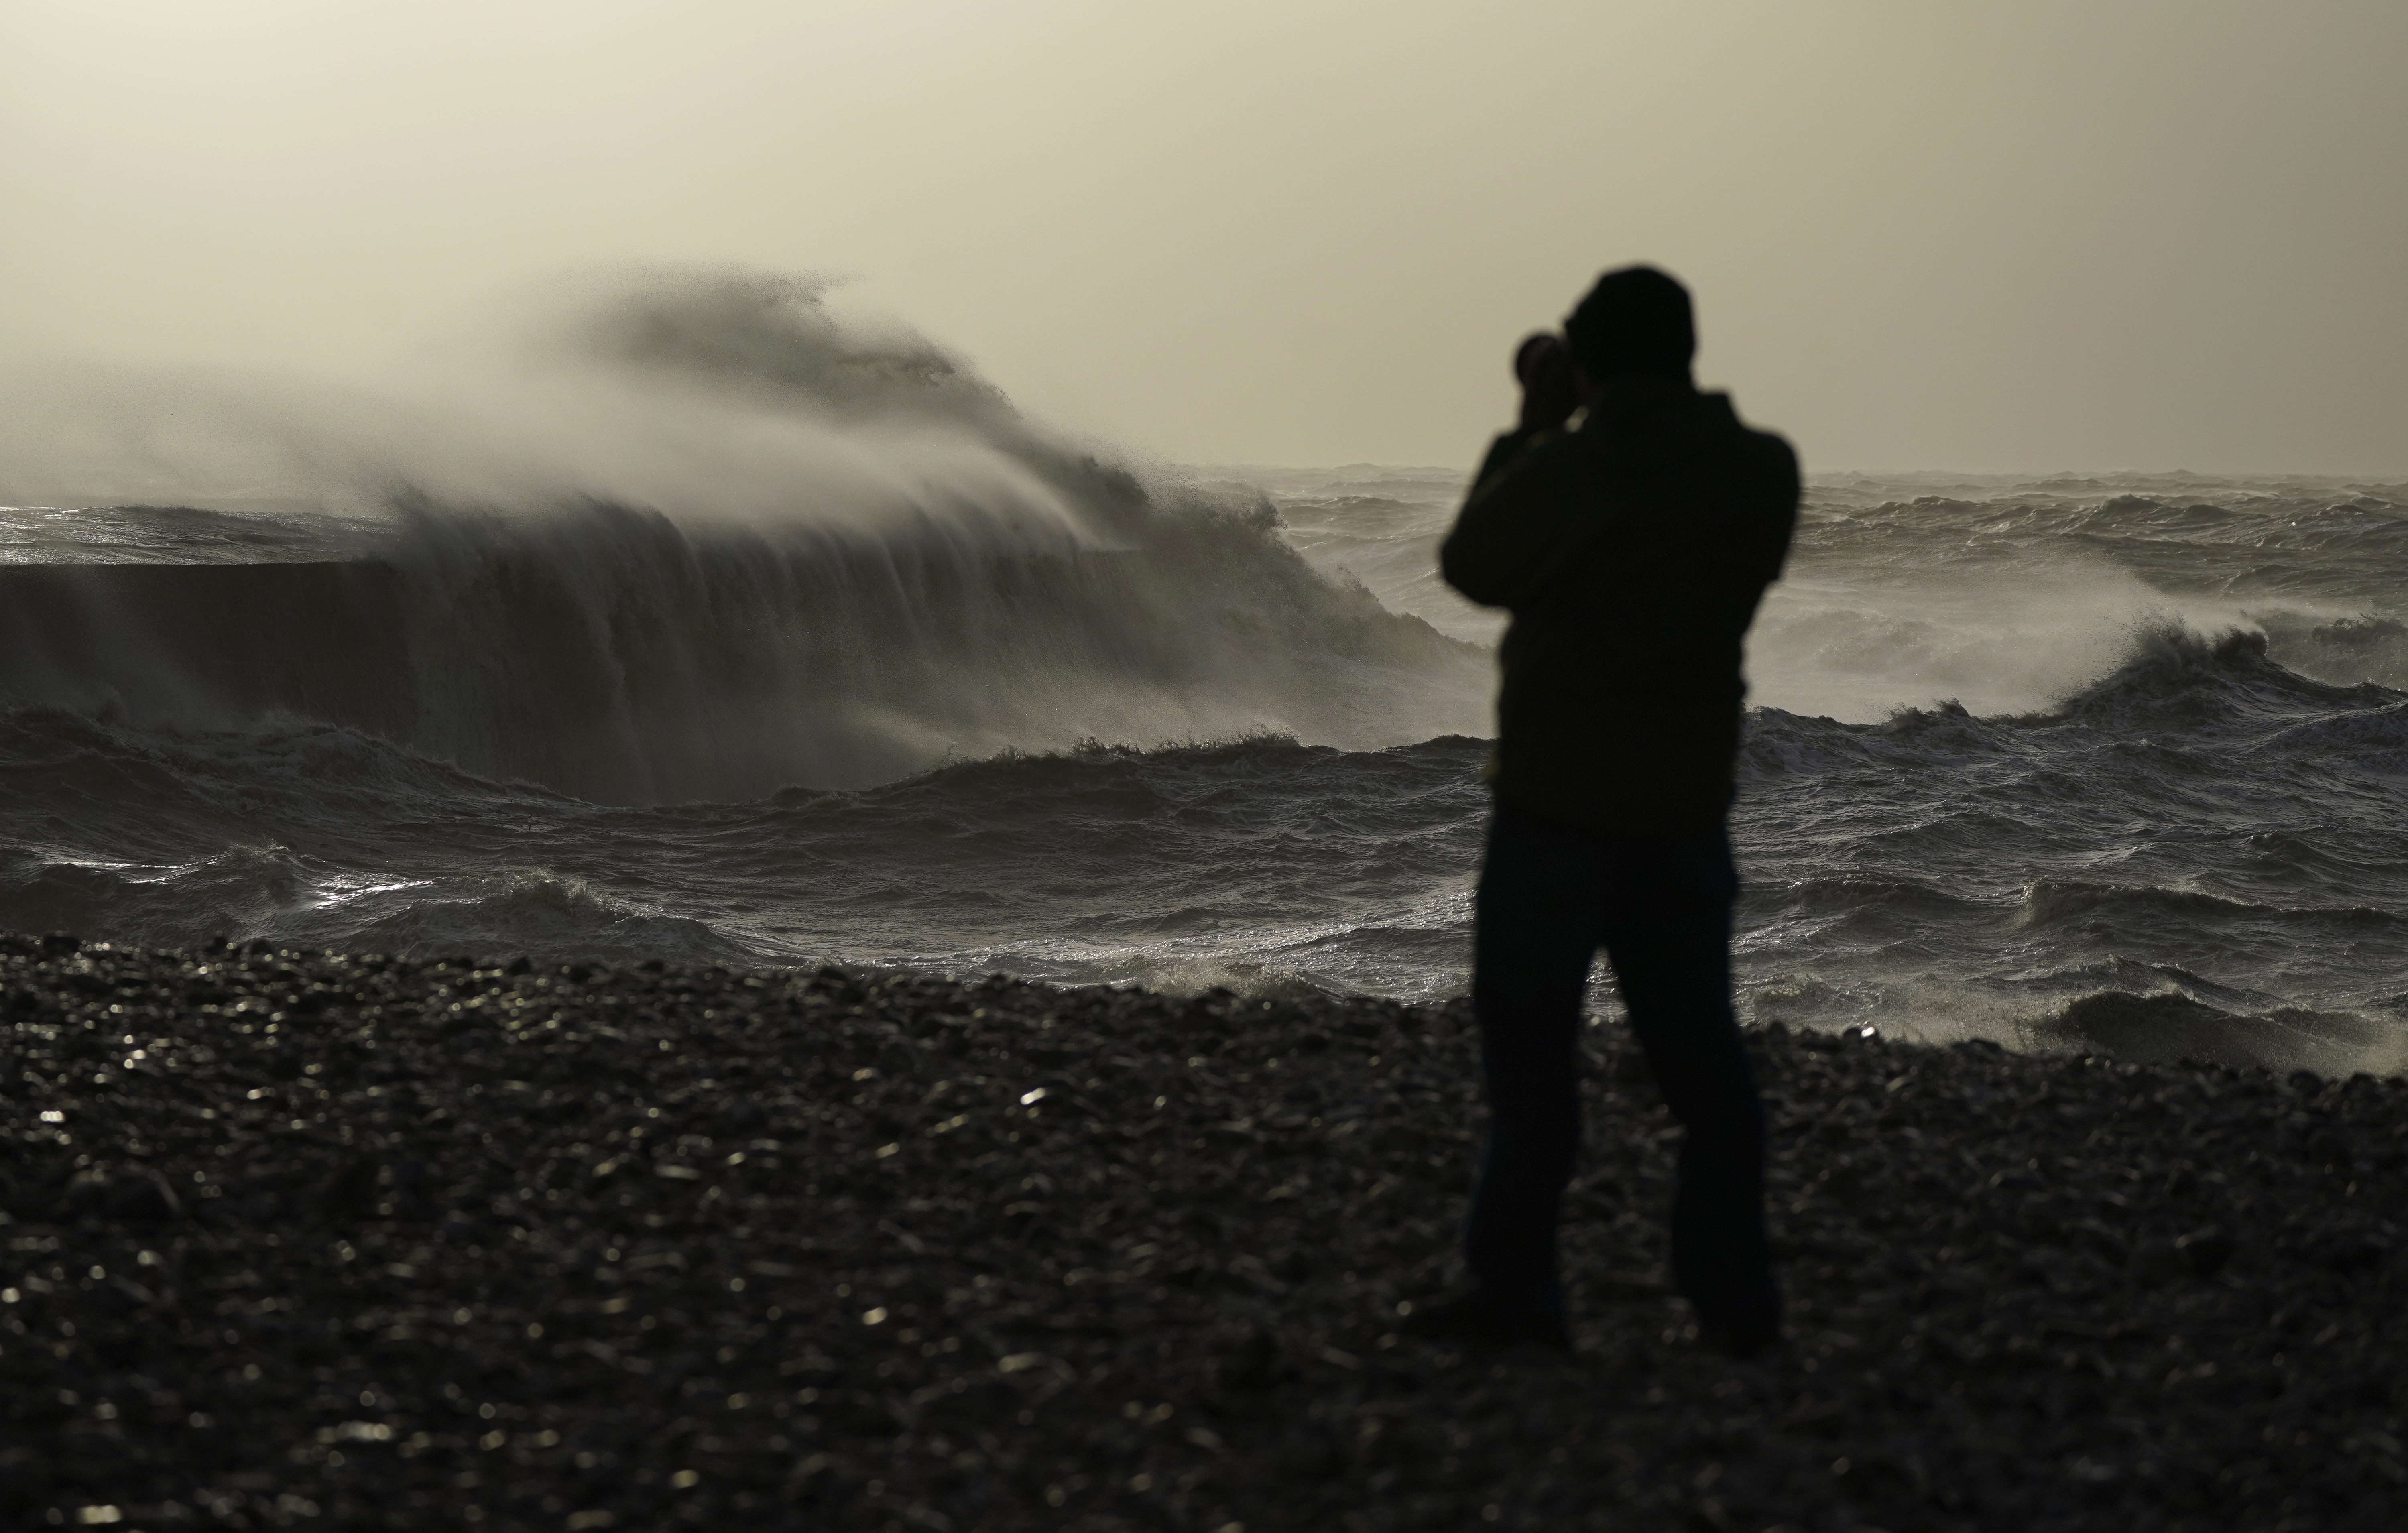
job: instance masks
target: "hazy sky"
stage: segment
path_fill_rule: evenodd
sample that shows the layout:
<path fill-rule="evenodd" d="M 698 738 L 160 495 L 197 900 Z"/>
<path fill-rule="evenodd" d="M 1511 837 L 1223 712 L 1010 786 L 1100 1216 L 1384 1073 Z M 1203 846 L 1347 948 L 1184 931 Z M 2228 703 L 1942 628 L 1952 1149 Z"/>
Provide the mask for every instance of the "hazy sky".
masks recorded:
<path fill-rule="evenodd" d="M 0 343 L 134 358 L 356 369 L 443 333 L 531 278 L 598 262 L 700 262 L 856 275 L 852 300 L 899 316 L 968 357 L 1036 415 L 1184 461 L 1468 463 L 1511 407 L 1505 354 L 1523 330 L 1556 320 L 1598 268 L 1651 259 L 1688 279 L 1700 298 L 1700 377 L 1797 441 L 1810 467 L 2173 468 L 2408 475 L 2408 4 L 2154 3 L 1412 4 L 712 0 L 0 0 Z"/>

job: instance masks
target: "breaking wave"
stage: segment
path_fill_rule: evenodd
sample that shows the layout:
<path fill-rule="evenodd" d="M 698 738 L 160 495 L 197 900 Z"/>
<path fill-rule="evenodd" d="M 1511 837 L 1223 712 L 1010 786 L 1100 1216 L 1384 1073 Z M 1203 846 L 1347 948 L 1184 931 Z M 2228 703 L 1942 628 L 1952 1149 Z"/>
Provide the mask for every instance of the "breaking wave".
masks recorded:
<path fill-rule="evenodd" d="M 2235 629 L 2212 638 L 2170 625 L 2153 625 L 2136 635 L 2129 655 L 2111 674 L 2088 685 L 2052 711 L 2053 716 L 2131 727 L 2145 725 L 2201 727 L 2377 708 L 2402 700 L 2404 695 L 2369 681 L 2349 687 L 2316 681 L 2271 659 L 2269 637 L 2261 632 Z"/>
<path fill-rule="evenodd" d="M 2222 1010 L 2175 990 L 2143 994 L 2112 990 L 2083 996 L 2034 1026 L 2031 1040 L 2046 1048 L 2099 1053 L 2145 1063 L 2200 1063 L 2233 1067 L 2292 1068 L 2306 1061 L 2337 1072 L 2353 1067 L 2397 1070 L 2402 1059 L 2396 1024 L 2357 1013 L 2328 1013 L 2286 1007 L 2255 1014 Z"/>
<path fill-rule="evenodd" d="M 0 697 L 156 726 L 226 730 L 289 716 L 356 726 L 487 776 L 525 778 L 592 799 L 627 803 L 754 798 L 787 784 L 855 785 L 895 779 L 950 756 L 1054 748 L 1095 738 L 1150 743 L 1268 731 L 1360 748 L 1478 727 L 1484 710 L 1485 656 L 1317 572 L 1285 541 L 1268 502 L 1154 481 L 1048 439 L 960 365 L 914 337 L 864 337 L 834 322 L 810 286 L 726 278 L 642 290 L 556 327 L 571 381 L 529 381 L 513 401 L 535 444 L 512 457 L 492 444 L 380 443 L 353 481 L 377 485 L 360 557 L 238 563 L 19 564 L 0 568 Z M 194 525 L 222 540 L 222 520 L 170 509 L 146 523 L 158 540 Z"/>

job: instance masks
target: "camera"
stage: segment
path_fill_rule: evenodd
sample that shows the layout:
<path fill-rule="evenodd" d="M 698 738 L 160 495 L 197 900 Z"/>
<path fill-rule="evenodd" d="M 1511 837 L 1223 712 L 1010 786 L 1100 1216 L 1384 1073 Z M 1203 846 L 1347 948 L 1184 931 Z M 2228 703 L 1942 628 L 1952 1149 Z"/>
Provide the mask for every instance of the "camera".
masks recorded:
<path fill-rule="evenodd" d="M 1519 345 L 1513 356 L 1513 372 L 1518 382 L 1526 390 L 1549 375 L 1567 375 L 1572 363 L 1568 343 L 1561 335 L 1554 332 L 1538 332 L 1527 337 Z"/>

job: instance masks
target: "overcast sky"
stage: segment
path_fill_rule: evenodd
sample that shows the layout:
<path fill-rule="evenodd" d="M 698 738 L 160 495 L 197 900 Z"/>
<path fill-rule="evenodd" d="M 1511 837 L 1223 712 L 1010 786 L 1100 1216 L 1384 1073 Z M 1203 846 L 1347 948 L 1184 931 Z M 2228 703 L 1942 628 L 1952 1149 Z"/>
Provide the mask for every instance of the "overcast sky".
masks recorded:
<path fill-rule="evenodd" d="M 1797 441 L 1810 468 L 2173 468 L 2408 475 L 2408 4 L 2363 3 L 1678 4 L 988 0 L 0 0 L 0 344 L 116 357 L 359 370 L 459 325 L 499 292 L 595 262 L 699 262 L 853 275 L 852 301 L 896 315 L 968 357 L 1034 415 L 1154 455 L 1194 462 L 1468 464 L 1511 408 L 1505 356 L 1521 332 L 1555 320 L 1601 266 L 1651 259 L 1690 281 L 1700 303 L 1700 378 Z"/>

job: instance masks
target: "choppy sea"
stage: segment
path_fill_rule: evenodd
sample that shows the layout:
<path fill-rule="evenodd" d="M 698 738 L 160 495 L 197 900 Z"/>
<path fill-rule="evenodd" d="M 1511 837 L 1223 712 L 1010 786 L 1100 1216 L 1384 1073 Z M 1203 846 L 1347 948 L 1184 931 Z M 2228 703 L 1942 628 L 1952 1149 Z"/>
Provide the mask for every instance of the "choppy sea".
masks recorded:
<path fill-rule="evenodd" d="M 1147 465 L 1046 432 L 925 342 L 841 325 L 809 287 L 693 283 L 623 295 L 552 335 L 548 361 L 430 408 L 206 389 L 171 409 L 104 389 L 111 426 L 64 457 L 1 443 L 0 611 L 0 926 L 175 946 L 222 936 L 406 953 L 888 965 L 1096 983 L 1443 997 L 1465 988 L 1498 619 L 1440 586 L 1431 558 L 1484 438 L 1431 444 L 1440 466 L 1203 467 Z M 2408 486 L 2307 477 L 1866 475 L 1813 472 L 1790 566 L 1756 623 L 1735 834 L 1745 881 L 1737 948 L 1743 1012 L 1753 1021 L 2342 1070 L 2408 1065 Z"/>

